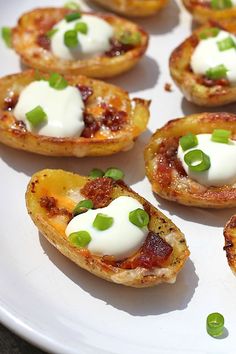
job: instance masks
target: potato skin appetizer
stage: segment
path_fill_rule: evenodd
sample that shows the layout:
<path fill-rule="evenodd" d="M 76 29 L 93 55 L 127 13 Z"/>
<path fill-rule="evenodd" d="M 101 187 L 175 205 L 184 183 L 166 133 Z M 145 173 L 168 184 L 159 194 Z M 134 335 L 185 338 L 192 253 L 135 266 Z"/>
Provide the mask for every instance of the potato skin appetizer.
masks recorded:
<path fill-rule="evenodd" d="M 41 8 L 23 14 L 19 20 L 17 25 L 12 32 L 12 43 L 15 50 L 20 56 L 24 64 L 30 67 L 49 72 L 57 72 L 63 74 L 83 75 L 96 78 L 103 78 L 112 77 L 129 70 L 139 61 L 146 51 L 148 43 L 148 34 L 135 24 L 121 18 L 108 14 L 93 14 L 107 22 L 114 27 L 115 33 L 119 32 L 121 28 L 131 32 L 138 32 L 140 35 L 140 44 L 132 47 L 124 46 L 120 48 L 120 55 L 110 53 L 81 60 L 65 60 L 54 56 L 50 49 L 50 39 L 47 38 L 46 33 L 51 30 L 56 23 L 63 19 L 65 15 L 71 13 L 71 10 L 64 8 Z M 115 46 L 111 51 L 117 49 Z"/>
<path fill-rule="evenodd" d="M 190 133 L 195 134 L 212 133 L 214 129 L 224 129 L 232 131 L 232 139 L 236 139 L 236 115 L 228 113 L 207 113 L 195 114 L 182 118 L 171 120 L 164 126 L 155 132 L 145 150 L 145 156 L 146 174 L 152 186 L 153 191 L 163 198 L 177 202 L 184 205 L 208 208 L 224 208 L 236 206 L 236 185 L 225 185 L 221 187 L 207 187 L 193 180 L 187 176 L 180 161 L 177 157 L 177 151 L 180 137 Z"/>
<path fill-rule="evenodd" d="M 235 6 L 230 8 L 220 9 L 215 9 L 211 8 L 209 2 L 200 0 L 183 0 L 183 3 L 186 8 L 192 15 L 194 19 L 195 20 L 200 23 L 203 24 L 209 21 L 215 21 L 234 20 L 236 19 L 236 8 Z"/>
<path fill-rule="evenodd" d="M 225 243 L 224 250 L 226 251 L 226 255 L 228 262 L 229 265 L 235 276 L 236 274 L 236 215 L 233 215 L 229 221 L 227 223 L 224 229 L 224 233 Z"/>
<path fill-rule="evenodd" d="M 231 85 L 229 81 L 225 79 L 215 80 L 210 80 L 201 75 L 198 75 L 193 72 L 190 66 L 191 57 L 200 40 L 200 36 L 206 29 L 211 28 L 218 27 L 223 30 L 236 34 L 236 29 L 235 22 L 231 21 L 226 21 L 218 25 L 216 23 L 203 26 L 198 29 L 172 52 L 169 62 L 170 72 L 172 77 L 176 84 L 180 89 L 187 100 L 200 106 L 211 107 L 225 105 L 236 101 L 236 85 Z"/>
<path fill-rule="evenodd" d="M 167 4 L 168 0 L 109 0 L 111 1 L 103 0 L 92 0 L 95 2 L 103 6 L 107 9 L 121 14 L 128 17 L 144 17 L 148 16 L 153 15 L 156 13 Z"/>
<path fill-rule="evenodd" d="M 103 134 L 100 129 L 93 131 L 91 126 L 85 126 L 82 136 L 70 138 L 56 138 L 32 133 L 26 129 L 25 125 L 15 119 L 12 111 L 17 102 L 20 92 L 31 82 L 36 80 L 36 76 L 47 77 L 47 74 L 40 73 L 33 70 L 29 70 L 21 73 L 7 76 L 0 79 L 0 142 L 14 148 L 49 156 L 74 156 L 78 157 L 89 156 L 98 156 L 109 155 L 132 148 L 134 141 L 138 135 L 145 130 L 149 117 L 149 102 L 141 99 L 134 99 L 131 101 L 127 93 L 118 87 L 99 81 L 82 76 L 73 77 L 71 76 L 64 76 L 70 85 L 80 87 L 80 92 L 86 96 L 84 103 L 85 107 L 84 114 L 84 119 L 88 116 L 96 123 L 104 115 L 105 123 L 109 129 Z M 110 113 L 115 114 L 114 123 Z M 107 108 L 109 114 L 106 122 L 106 116 Z"/>
<path fill-rule="evenodd" d="M 176 226 L 166 217 L 143 198 L 127 187 L 123 181 L 114 181 L 110 178 L 97 178 L 92 180 L 82 176 L 61 170 L 44 170 L 33 175 L 27 189 L 26 196 L 26 203 L 29 214 L 41 233 L 63 254 L 81 267 L 98 276 L 109 281 L 133 287 L 150 287 L 162 282 L 174 282 L 177 274 L 184 264 L 189 255 L 184 236 Z M 112 262 L 111 257 L 94 255 L 86 248 L 77 247 L 70 243 L 65 233 L 66 226 L 72 217 L 72 213 L 75 206 L 84 196 L 83 188 L 86 187 L 92 192 L 90 196 L 97 208 L 106 206 L 113 200 L 120 196 L 130 196 L 138 200 L 144 207 L 150 217 L 148 229 L 154 232 L 157 238 L 160 238 L 171 245 L 173 249 L 171 254 L 161 267 L 154 267 L 145 265 L 145 268 L 140 264 L 135 261 L 139 255 L 140 251 L 132 257 L 118 262 Z"/>

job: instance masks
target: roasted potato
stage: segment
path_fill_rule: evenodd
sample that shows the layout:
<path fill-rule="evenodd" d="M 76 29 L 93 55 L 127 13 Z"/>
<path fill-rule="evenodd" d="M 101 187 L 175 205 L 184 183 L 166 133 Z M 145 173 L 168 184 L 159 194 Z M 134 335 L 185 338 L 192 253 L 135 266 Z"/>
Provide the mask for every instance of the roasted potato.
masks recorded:
<path fill-rule="evenodd" d="M 162 8 L 165 6 L 168 1 L 169 0 L 109 0 L 111 1 L 103 0 L 92 0 L 95 2 L 103 6 L 107 9 L 121 14 L 125 16 L 132 17 L 144 17 L 152 15 L 156 13 Z"/>
<path fill-rule="evenodd" d="M 38 75 L 46 78 L 48 74 L 38 73 L 33 70 L 29 70 L 21 73 L 4 77 L 0 81 L 0 142 L 11 147 L 32 152 L 39 154 L 51 156 L 75 156 L 79 157 L 88 156 L 96 156 L 109 155 L 114 153 L 132 148 L 134 141 L 146 128 L 149 117 L 149 102 L 141 99 L 136 99 L 130 100 L 127 92 L 115 86 L 99 81 L 82 76 L 64 76 L 70 85 L 77 86 L 81 93 L 84 100 L 85 109 L 84 114 L 85 128 L 81 136 L 70 138 L 57 138 L 34 134 L 27 130 L 24 123 L 15 119 L 13 109 L 23 88 L 36 79 Z M 106 127 L 106 132 L 103 128 Z M 96 130 L 93 129 L 95 125 Z"/>
<path fill-rule="evenodd" d="M 236 115 L 228 113 L 207 113 L 195 114 L 182 118 L 171 120 L 163 127 L 155 132 L 145 150 L 145 156 L 146 174 L 152 186 L 153 191 L 163 198 L 174 201 L 184 205 L 208 208 L 223 208 L 236 206 L 236 185 L 225 185 L 221 187 L 207 187 L 198 183 L 187 176 L 181 162 L 177 157 L 177 151 L 179 143 L 179 138 L 189 133 L 197 134 L 208 133 L 212 133 L 214 129 L 226 129 L 232 131 L 232 139 L 236 139 Z"/>
<path fill-rule="evenodd" d="M 235 276 L 236 274 L 236 215 L 233 215 L 226 225 L 224 229 L 224 233 L 225 243 L 224 250 L 226 251 L 226 255 L 228 262 L 229 265 Z"/>
<path fill-rule="evenodd" d="M 184 236 L 172 222 L 143 198 L 128 187 L 121 180 L 115 181 L 110 178 L 104 177 L 92 179 L 61 170 L 43 170 L 33 175 L 27 189 L 26 196 L 26 204 L 30 216 L 41 233 L 63 254 L 81 267 L 98 276 L 109 281 L 133 287 L 150 287 L 162 282 L 174 283 L 177 274 L 183 266 L 189 255 Z M 88 198 L 92 200 L 95 208 L 105 207 L 113 200 L 124 195 L 131 196 L 139 201 L 149 215 L 148 234 L 146 239 L 140 250 L 132 256 L 116 262 L 111 255 L 99 256 L 91 253 L 86 247 L 80 248 L 69 242 L 65 232 L 67 225 L 72 218 L 73 209 L 80 200 Z M 152 236 L 152 246 L 147 244 Z"/>
<path fill-rule="evenodd" d="M 19 20 L 17 25 L 12 31 L 12 44 L 14 49 L 20 56 L 24 64 L 30 67 L 49 72 L 54 71 L 63 74 L 71 74 L 76 75 L 80 74 L 96 78 L 103 78 L 112 77 L 128 70 L 134 66 L 141 58 L 144 54 L 147 48 L 148 42 L 148 34 L 142 29 L 135 24 L 124 19 L 108 14 L 94 14 L 94 16 L 98 16 L 106 21 L 114 27 L 115 36 L 112 42 L 111 50 L 103 55 L 97 56 L 82 60 L 66 60 L 54 56 L 50 50 L 50 40 L 46 33 L 51 30 L 56 23 L 63 19 L 65 15 L 71 13 L 71 10 L 64 8 L 41 8 L 23 14 Z M 139 33 L 140 37 L 140 42 L 136 45 L 125 45 L 119 42 L 118 38 L 120 31 L 127 31 L 131 33 Z"/>
<path fill-rule="evenodd" d="M 234 21 L 236 18 L 236 6 L 231 7 L 223 9 L 216 9 L 212 8 L 210 2 L 206 0 L 182 0 L 184 5 L 188 11 L 192 14 L 193 18 L 198 22 L 203 24 L 209 21 L 221 21 L 233 19 Z"/>
<path fill-rule="evenodd" d="M 209 107 L 225 105 L 236 101 L 236 86 L 231 84 L 227 79 L 211 80 L 201 75 L 196 75 L 192 70 L 190 64 L 193 52 L 200 40 L 200 35 L 208 28 L 218 27 L 216 23 L 203 26 L 198 29 L 172 52 L 169 63 L 171 76 L 177 85 L 181 90 L 186 99 L 200 106 L 204 106 Z M 227 21 L 220 24 L 219 28 L 232 33 L 236 35 L 236 26 L 234 21 Z"/>

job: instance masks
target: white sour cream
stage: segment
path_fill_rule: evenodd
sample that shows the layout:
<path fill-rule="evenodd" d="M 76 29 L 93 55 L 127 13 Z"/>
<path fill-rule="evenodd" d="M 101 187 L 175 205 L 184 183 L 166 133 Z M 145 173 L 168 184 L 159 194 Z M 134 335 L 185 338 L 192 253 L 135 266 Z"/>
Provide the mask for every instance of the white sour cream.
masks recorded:
<path fill-rule="evenodd" d="M 178 151 L 178 157 L 181 161 L 185 171 L 189 177 L 203 185 L 208 186 L 222 186 L 228 184 L 233 184 L 236 180 L 236 142 L 229 139 L 229 144 L 219 143 L 211 141 L 211 134 L 197 134 L 198 141 L 198 145 L 188 150 L 184 151 L 179 144 Z M 208 171 L 199 172 L 191 171 L 187 165 L 184 160 L 184 155 L 188 152 L 195 149 L 199 149 L 209 156 L 211 164 L 211 166 Z"/>
<path fill-rule="evenodd" d="M 86 248 L 94 254 L 115 256 L 114 257 L 118 260 L 128 257 L 136 252 L 142 245 L 147 235 L 147 227 L 141 228 L 136 226 L 129 221 L 129 212 L 139 208 L 143 209 L 142 204 L 132 197 L 122 196 L 114 200 L 106 207 L 93 210 L 88 210 L 87 212 L 78 215 L 71 220 L 66 229 L 66 234 L 68 237 L 71 233 L 84 230 L 90 233 L 92 239 Z M 102 231 L 95 229 L 92 225 L 95 218 L 98 213 L 102 213 L 114 218 L 113 224 L 109 229 Z"/>
<path fill-rule="evenodd" d="M 62 90 L 57 90 L 49 86 L 49 82 L 41 80 L 43 81 L 34 81 L 24 88 L 20 95 L 16 106 L 14 110 L 14 115 L 16 119 L 24 122 L 29 131 L 42 135 L 54 137 L 69 137 L 80 136 L 80 135 L 84 128 L 83 113 L 84 106 L 80 92 L 76 87 L 68 86 Z M 33 127 L 27 119 L 25 114 L 40 105 L 47 116 L 47 121 L 37 127 Z"/>
<path fill-rule="evenodd" d="M 67 22 L 64 19 L 56 24 L 53 28 L 59 30 L 51 37 L 51 49 L 53 54 L 58 57 L 67 60 L 85 59 L 95 55 L 99 55 L 110 49 L 110 40 L 114 33 L 113 27 L 109 23 L 102 19 L 96 16 L 90 15 L 83 15 L 81 18 L 75 21 Z M 64 35 L 66 31 L 74 29 L 75 25 L 80 22 L 83 22 L 87 24 L 88 28 L 87 34 L 79 33 L 78 31 L 78 39 L 79 43 L 77 48 L 68 48 L 64 43 Z"/>
<path fill-rule="evenodd" d="M 201 40 L 200 41 L 194 51 L 191 58 L 191 65 L 192 69 L 195 74 L 204 75 L 208 69 L 215 67 L 222 64 L 228 69 L 227 76 L 228 80 L 232 83 L 236 84 L 236 52 L 235 48 L 233 48 L 223 51 L 218 50 L 217 42 L 225 39 L 231 36 L 235 43 L 236 41 L 236 37 L 230 33 L 222 30 L 218 34 L 216 37 L 212 37 L 207 39 Z"/>

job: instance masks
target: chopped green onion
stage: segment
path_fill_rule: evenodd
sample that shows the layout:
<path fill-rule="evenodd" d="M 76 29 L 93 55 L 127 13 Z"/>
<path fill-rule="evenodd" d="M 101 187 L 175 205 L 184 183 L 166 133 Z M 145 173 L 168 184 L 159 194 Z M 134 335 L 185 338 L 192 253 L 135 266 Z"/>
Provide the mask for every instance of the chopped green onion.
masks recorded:
<path fill-rule="evenodd" d="M 92 200 L 88 199 L 86 199 L 81 201 L 76 205 L 76 206 L 73 211 L 73 214 L 74 216 L 85 212 L 89 209 L 92 209 L 93 208 L 93 204 Z"/>
<path fill-rule="evenodd" d="M 66 8 L 68 8 L 72 10 L 78 10 L 80 9 L 80 5 L 77 3 L 73 1 L 69 1 L 65 3 L 64 6 Z"/>
<path fill-rule="evenodd" d="M 236 44 L 232 38 L 232 36 L 231 38 L 230 36 L 222 40 L 217 42 L 217 44 L 219 51 L 223 51 L 228 50 L 232 48 L 236 48 Z"/>
<path fill-rule="evenodd" d="M 81 13 L 77 12 L 73 12 L 71 13 L 70 13 L 66 15 L 65 15 L 64 19 L 65 17 L 66 22 L 71 22 L 81 18 L 82 14 L 81 16 Z"/>
<path fill-rule="evenodd" d="M 221 10 L 226 8 L 230 8 L 234 5 L 233 4 L 231 0 L 211 0 L 211 6 L 214 10 L 215 9 Z"/>
<path fill-rule="evenodd" d="M 57 31 L 58 33 L 58 29 L 56 28 L 54 28 L 50 30 L 46 33 L 46 35 L 50 40 Z"/>
<path fill-rule="evenodd" d="M 77 35 L 77 31 L 75 30 L 69 30 L 64 33 L 64 43 L 67 47 L 72 48 L 77 47 L 79 43 L 78 37 Z"/>
<path fill-rule="evenodd" d="M 76 23 L 76 24 L 74 29 L 78 32 L 85 34 L 89 33 L 88 32 L 88 25 L 84 22 L 80 22 Z"/>
<path fill-rule="evenodd" d="M 198 146 L 198 141 L 197 136 L 191 133 L 190 133 L 186 135 L 181 137 L 179 141 L 180 144 L 183 150 L 184 151 L 196 146 L 197 144 Z"/>
<path fill-rule="evenodd" d="M 207 39 L 211 37 L 215 37 L 219 34 L 220 30 L 219 28 L 215 27 L 210 27 L 212 28 L 208 28 L 203 31 L 199 34 L 200 39 L 205 40 L 203 39 Z"/>
<path fill-rule="evenodd" d="M 109 177 L 115 180 L 118 180 L 123 179 L 124 175 L 123 171 L 117 168 L 108 168 L 105 173 L 104 176 L 105 177 Z"/>
<path fill-rule="evenodd" d="M 2 38 L 4 41 L 7 47 L 12 47 L 12 31 L 10 27 L 2 27 L 1 32 Z"/>
<path fill-rule="evenodd" d="M 64 78 L 64 77 L 57 73 L 52 73 L 49 78 L 49 83 L 50 87 L 51 87 L 57 90 L 61 90 L 65 89 L 68 85 L 67 81 Z"/>
<path fill-rule="evenodd" d="M 41 106 L 36 106 L 35 108 L 30 111 L 26 113 L 26 117 L 28 121 L 33 125 L 31 126 L 37 126 L 41 124 L 47 120 L 47 116 L 45 112 L 43 110 Z"/>
<path fill-rule="evenodd" d="M 93 223 L 93 227 L 101 231 L 107 230 L 107 229 L 111 227 L 114 221 L 113 217 L 111 217 L 107 215 L 100 213 L 98 213 L 95 218 Z"/>
<path fill-rule="evenodd" d="M 197 150 L 192 150 L 185 154 L 184 156 L 184 160 L 187 165 L 188 165 L 189 169 L 193 171 L 200 172 L 205 171 L 209 169 L 211 165 L 209 156 L 207 155 L 201 150 L 195 149 Z"/>
<path fill-rule="evenodd" d="M 140 32 L 132 32 L 126 31 L 122 33 L 121 33 L 118 38 L 121 43 L 127 45 L 137 45 L 141 43 L 141 36 Z"/>
<path fill-rule="evenodd" d="M 224 330 L 224 318 L 222 314 L 215 312 L 216 313 L 212 313 L 207 316 L 206 325 L 208 334 L 214 337 L 217 337 L 222 335 Z"/>
<path fill-rule="evenodd" d="M 229 138 L 231 134 L 231 131 L 227 130 L 219 129 L 215 129 L 212 134 L 211 139 L 212 141 L 222 143 L 228 144 L 229 142 Z"/>
<path fill-rule="evenodd" d="M 149 217 L 148 213 L 144 210 L 140 208 L 134 210 L 129 213 L 129 221 L 135 225 L 141 228 L 147 226 L 149 222 Z"/>
<path fill-rule="evenodd" d="M 88 245 L 92 238 L 88 232 L 83 230 L 84 231 L 80 231 L 76 232 L 70 234 L 68 238 L 70 242 L 74 245 L 78 247 L 84 247 Z"/>
<path fill-rule="evenodd" d="M 104 176 L 104 172 L 100 169 L 95 168 L 91 170 L 89 174 L 89 177 L 94 179 L 97 178 L 102 177 Z"/>
<path fill-rule="evenodd" d="M 206 71 L 206 75 L 209 79 L 216 80 L 224 78 L 226 78 L 226 76 L 228 69 L 222 64 L 219 65 L 211 68 L 210 68 Z"/>

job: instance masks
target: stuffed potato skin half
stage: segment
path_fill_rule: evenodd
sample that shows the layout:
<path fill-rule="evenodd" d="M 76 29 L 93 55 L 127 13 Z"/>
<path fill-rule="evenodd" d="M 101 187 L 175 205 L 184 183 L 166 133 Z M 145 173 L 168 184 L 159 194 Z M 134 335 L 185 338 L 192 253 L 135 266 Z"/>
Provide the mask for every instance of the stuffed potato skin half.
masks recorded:
<path fill-rule="evenodd" d="M 236 274 L 236 215 L 233 215 L 230 220 L 229 220 L 225 226 L 224 231 L 225 244 L 224 249 L 226 251 L 226 255 L 228 262 L 229 265 L 235 276 Z"/>
<path fill-rule="evenodd" d="M 180 161 L 177 157 L 177 151 L 179 142 L 179 138 L 189 133 L 198 134 L 212 133 L 214 129 L 224 129 L 232 131 L 232 139 L 236 140 L 236 115 L 228 113 L 207 113 L 195 114 L 182 118 L 171 120 L 166 125 L 159 129 L 154 133 L 145 149 L 145 158 L 146 174 L 152 186 L 153 191 L 163 198 L 170 200 L 189 206 L 193 206 L 207 208 L 224 208 L 236 206 L 236 185 L 225 185 L 221 187 L 207 187 L 193 180 L 186 174 Z"/>
<path fill-rule="evenodd" d="M 189 255 L 184 236 L 176 226 L 159 211 L 155 208 L 143 198 L 134 192 L 121 181 L 114 181 L 109 178 L 98 178 L 94 180 L 75 174 L 61 170 L 43 170 L 33 175 L 27 189 L 26 196 L 26 203 L 29 214 L 35 224 L 43 235 L 63 254 L 81 267 L 98 276 L 109 281 L 133 287 L 150 287 L 162 282 L 174 282 L 177 274 L 184 264 Z M 130 257 L 122 262 L 115 263 L 111 261 L 110 257 L 94 255 L 86 248 L 77 247 L 69 242 L 65 233 L 66 227 L 72 216 L 72 212 L 76 204 L 82 199 L 84 199 L 83 188 L 89 185 L 96 189 L 91 197 L 97 207 L 105 206 L 120 196 L 130 196 L 138 200 L 149 214 L 150 218 L 148 229 L 156 233 L 157 237 L 160 237 L 172 246 L 173 250 L 171 255 L 162 267 L 147 267 L 137 266 L 133 260 L 137 255 Z"/>
<path fill-rule="evenodd" d="M 109 0 L 111 1 L 103 0 L 92 0 L 95 2 L 103 6 L 107 9 L 121 14 L 128 17 L 144 17 L 156 14 L 157 12 L 167 4 L 168 0 Z"/>
<path fill-rule="evenodd" d="M 34 134 L 26 129 L 25 125 L 21 121 L 17 121 L 13 113 L 13 109 L 16 104 L 21 91 L 30 83 L 37 80 L 37 76 L 48 78 L 47 74 L 29 70 L 21 73 L 7 76 L 0 79 L 0 142 L 14 148 L 48 156 L 74 156 L 78 157 L 89 156 L 98 156 L 109 155 L 132 148 L 134 141 L 139 134 L 145 130 L 149 117 L 149 101 L 138 99 L 130 100 L 127 92 L 115 86 L 96 80 L 81 76 L 74 77 L 70 76 L 65 76 L 69 85 L 79 87 L 83 97 L 83 92 L 88 96 L 84 102 L 85 108 L 84 113 L 94 120 L 94 122 L 98 121 L 107 109 L 113 113 L 121 112 L 122 121 L 120 126 L 111 127 L 104 133 L 100 130 L 90 134 L 89 127 L 86 131 L 87 137 L 82 136 L 70 138 L 56 138 L 42 135 Z M 113 124 L 111 119 L 106 124 Z"/>
<path fill-rule="evenodd" d="M 235 35 L 236 33 L 235 21 L 226 21 L 219 24 L 215 23 L 206 25 L 199 28 L 172 52 L 169 62 L 170 72 L 172 77 L 176 84 L 180 89 L 187 100 L 200 106 L 209 107 L 215 107 L 225 105 L 236 101 L 236 86 L 231 84 L 228 80 L 224 79 L 216 80 L 210 80 L 201 75 L 198 75 L 193 72 L 190 64 L 192 55 L 196 47 L 201 39 L 200 38 L 201 34 L 206 30 L 217 27 L 223 30 L 230 32 Z"/>
<path fill-rule="evenodd" d="M 17 26 L 12 31 L 12 43 L 15 50 L 20 56 L 24 64 L 30 67 L 49 72 L 53 71 L 63 74 L 83 75 L 96 78 L 103 78 L 112 77 L 129 70 L 139 61 L 146 51 L 148 44 L 148 34 L 134 23 L 110 14 L 93 14 L 108 22 L 114 29 L 115 34 L 122 30 L 133 32 L 138 32 L 140 35 L 140 43 L 126 51 L 122 54 L 113 56 L 107 55 L 94 56 L 88 59 L 78 60 L 66 60 L 54 56 L 50 49 L 50 40 L 46 37 L 47 32 L 51 30 L 53 26 L 72 11 L 65 8 L 41 8 L 33 10 L 22 15 L 18 22 Z"/>

